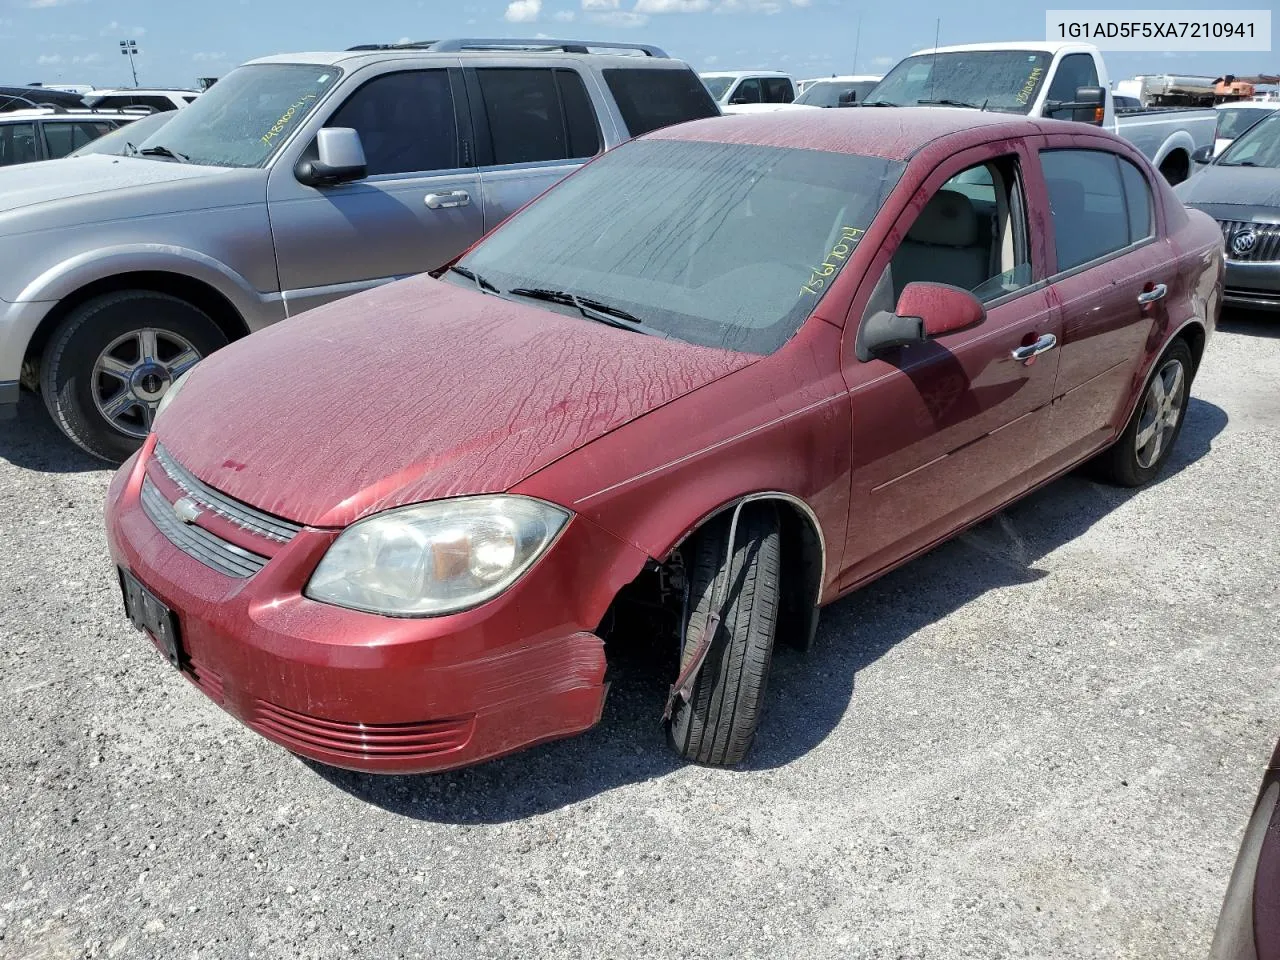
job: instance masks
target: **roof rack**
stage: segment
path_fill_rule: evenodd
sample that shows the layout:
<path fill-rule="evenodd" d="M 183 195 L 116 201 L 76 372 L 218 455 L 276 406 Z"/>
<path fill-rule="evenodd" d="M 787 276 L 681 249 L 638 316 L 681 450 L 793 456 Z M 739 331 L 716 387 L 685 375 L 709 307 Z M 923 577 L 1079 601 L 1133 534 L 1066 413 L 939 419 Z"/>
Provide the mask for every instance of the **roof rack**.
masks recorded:
<path fill-rule="evenodd" d="M 645 56 L 657 58 L 669 58 L 665 51 L 653 45 L 621 42 L 570 40 L 545 38 L 527 39 L 505 38 L 460 38 L 435 41 L 420 41 L 391 44 L 365 44 L 349 47 L 349 51 L 393 50 L 421 50 L 433 52 L 448 52 L 514 50 L 529 52 L 556 52 L 586 54 L 595 51 L 627 50 L 639 52 Z"/>

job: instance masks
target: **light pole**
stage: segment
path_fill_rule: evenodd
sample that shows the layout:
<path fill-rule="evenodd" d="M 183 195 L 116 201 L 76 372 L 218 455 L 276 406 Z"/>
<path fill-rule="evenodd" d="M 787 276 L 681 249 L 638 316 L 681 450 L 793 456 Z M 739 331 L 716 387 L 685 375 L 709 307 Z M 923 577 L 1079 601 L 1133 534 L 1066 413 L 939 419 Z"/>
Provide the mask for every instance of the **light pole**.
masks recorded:
<path fill-rule="evenodd" d="M 131 40 L 119 42 L 120 50 L 121 54 L 127 56 L 129 59 L 133 79 L 134 87 L 138 88 L 138 83 L 134 58 L 139 54 L 136 41 Z"/>

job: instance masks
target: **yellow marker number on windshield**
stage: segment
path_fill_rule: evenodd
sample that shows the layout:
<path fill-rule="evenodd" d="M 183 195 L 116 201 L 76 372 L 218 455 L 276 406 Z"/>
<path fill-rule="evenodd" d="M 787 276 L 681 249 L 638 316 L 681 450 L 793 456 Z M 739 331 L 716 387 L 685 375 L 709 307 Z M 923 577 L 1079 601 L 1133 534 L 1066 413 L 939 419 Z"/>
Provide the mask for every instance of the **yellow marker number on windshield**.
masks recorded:
<path fill-rule="evenodd" d="M 852 253 L 864 230 L 857 228 L 844 226 L 838 239 L 821 264 L 817 267 L 811 268 L 811 276 L 806 284 L 801 287 L 801 294 L 816 295 L 825 288 L 829 280 Z"/>
<path fill-rule="evenodd" d="M 269 130 L 266 134 L 261 137 L 261 141 L 264 145 L 268 145 L 284 131 L 290 122 L 307 103 L 317 99 L 316 95 L 309 94 L 301 97 L 299 101 L 290 106 L 280 118 Z"/>
<path fill-rule="evenodd" d="M 1021 106 L 1025 106 L 1034 92 L 1041 77 L 1044 71 L 1042 67 L 1037 66 L 1033 68 L 1027 80 L 1015 98 L 1016 103 Z"/>

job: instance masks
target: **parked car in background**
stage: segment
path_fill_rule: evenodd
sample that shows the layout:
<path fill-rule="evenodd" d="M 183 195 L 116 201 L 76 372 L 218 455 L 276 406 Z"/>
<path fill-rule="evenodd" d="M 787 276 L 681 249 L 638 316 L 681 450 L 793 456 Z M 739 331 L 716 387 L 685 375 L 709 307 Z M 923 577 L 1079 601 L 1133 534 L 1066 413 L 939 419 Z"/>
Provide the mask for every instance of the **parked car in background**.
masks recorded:
<path fill-rule="evenodd" d="M 136 154 L 140 143 L 170 120 L 174 115 L 173 110 L 148 114 L 83 145 L 68 155 L 72 157 L 102 154 L 121 156 Z"/>
<path fill-rule="evenodd" d="M 718 105 L 723 108 L 733 106 L 759 104 L 784 104 L 793 102 L 796 97 L 795 83 L 791 76 L 780 71 L 752 71 L 703 72 L 699 75 Z"/>
<path fill-rule="evenodd" d="M 67 110 L 60 108 L 43 108 L 0 112 L 0 168 L 60 158 L 110 132 L 139 118 L 143 114 L 120 111 Z"/>
<path fill-rule="evenodd" d="M 1195 370 L 1218 317 L 1223 264 L 1212 219 L 1184 208 L 1133 145 L 1101 131 L 968 110 L 852 110 L 694 121 L 622 144 L 524 208 L 443 272 L 375 290 L 233 344 L 187 373 L 167 395 L 151 437 L 111 482 L 105 521 L 129 616 L 207 696 L 264 736 L 318 762 L 384 773 L 454 768 L 588 728 L 599 721 L 606 689 L 603 632 L 656 607 L 655 652 L 681 650 L 666 713 L 669 741 L 689 761 L 730 765 L 744 759 L 761 717 L 774 639 L 808 645 L 820 608 L 1090 458 L 1111 481 L 1133 487 L 1156 478 L 1178 439 Z"/>
<path fill-rule="evenodd" d="M 414 48 L 286 55 L 258 60 L 233 71 L 139 144 L 137 157 L 93 156 L 0 171 L 0 415 L 15 411 L 20 385 L 39 390 L 57 425 L 85 450 L 109 460 L 122 461 L 145 439 L 156 406 L 172 381 L 200 358 L 255 329 L 361 290 L 438 267 L 585 160 L 629 138 L 668 124 L 720 113 L 691 68 L 648 46 L 593 44 L 616 54 L 575 54 L 579 41 L 446 40 Z"/>
<path fill-rule="evenodd" d="M 1036 41 L 972 44 L 918 51 L 897 64 L 865 99 L 864 104 L 886 106 L 947 105 L 1088 123 L 1107 130 L 1132 142 L 1151 160 L 1172 185 L 1186 179 L 1192 167 L 1191 155 L 1199 148 L 1212 144 L 1218 117 L 1213 109 L 1186 109 L 1168 108 L 1117 114 L 1102 54 L 1090 43 Z"/>
<path fill-rule="evenodd" d="M 1280 99 L 1230 102 L 1218 105 L 1216 109 L 1218 116 L 1213 152 L 1214 156 L 1220 155 L 1238 137 L 1245 131 L 1261 120 L 1280 109 Z"/>
<path fill-rule="evenodd" d="M 1265 772 L 1227 889 L 1208 960 L 1280 960 L 1280 743 L 1278 743 Z"/>
<path fill-rule="evenodd" d="M 1206 212 L 1219 223 L 1226 255 L 1226 303 L 1241 307 L 1264 310 L 1280 310 L 1280 112 L 1275 111 L 1240 135 L 1220 156 L 1210 162 L 1207 148 L 1196 157 L 1204 165 L 1201 171 L 1174 191 L 1186 206 Z"/>
<path fill-rule="evenodd" d="M 826 108 L 850 106 L 860 103 L 882 78 L 877 76 L 861 75 L 833 77 L 811 81 L 794 101 L 798 104 Z"/>
<path fill-rule="evenodd" d="M 180 109 L 192 103 L 201 95 L 202 91 L 193 89 L 171 89 L 124 88 L 114 89 L 94 90 L 83 98 L 89 107 L 108 109 L 135 108 L 140 107 L 162 112 Z"/>
<path fill-rule="evenodd" d="M 82 108 L 86 106 L 80 95 L 72 92 L 59 91 L 42 87 L 18 87 L 0 86 L 0 113 L 8 111 L 28 109 L 48 105 L 58 106 L 67 109 Z"/>

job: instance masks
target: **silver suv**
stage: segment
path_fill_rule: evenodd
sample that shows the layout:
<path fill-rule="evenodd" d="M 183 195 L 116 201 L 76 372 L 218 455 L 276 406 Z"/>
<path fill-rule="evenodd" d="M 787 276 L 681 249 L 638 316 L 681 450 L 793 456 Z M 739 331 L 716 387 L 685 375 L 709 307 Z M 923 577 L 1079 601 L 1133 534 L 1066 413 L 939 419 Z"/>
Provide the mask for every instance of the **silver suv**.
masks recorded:
<path fill-rule="evenodd" d="M 123 460 L 142 443 L 160 398 L 183 371 L 228 341 L 326 302 L 445 264 L 531 198 L 601 151 L 659 126 L 719 114 L 695 72 L 652 46 L 542 40 L 459 40 L 263 58 L 235 69 L 124 156 L 92 155 L 0 170 L 0 418 L 14 415 L 21 386 L 39 391 L 58 426 L 84 450 L 110 461 Z"/>

